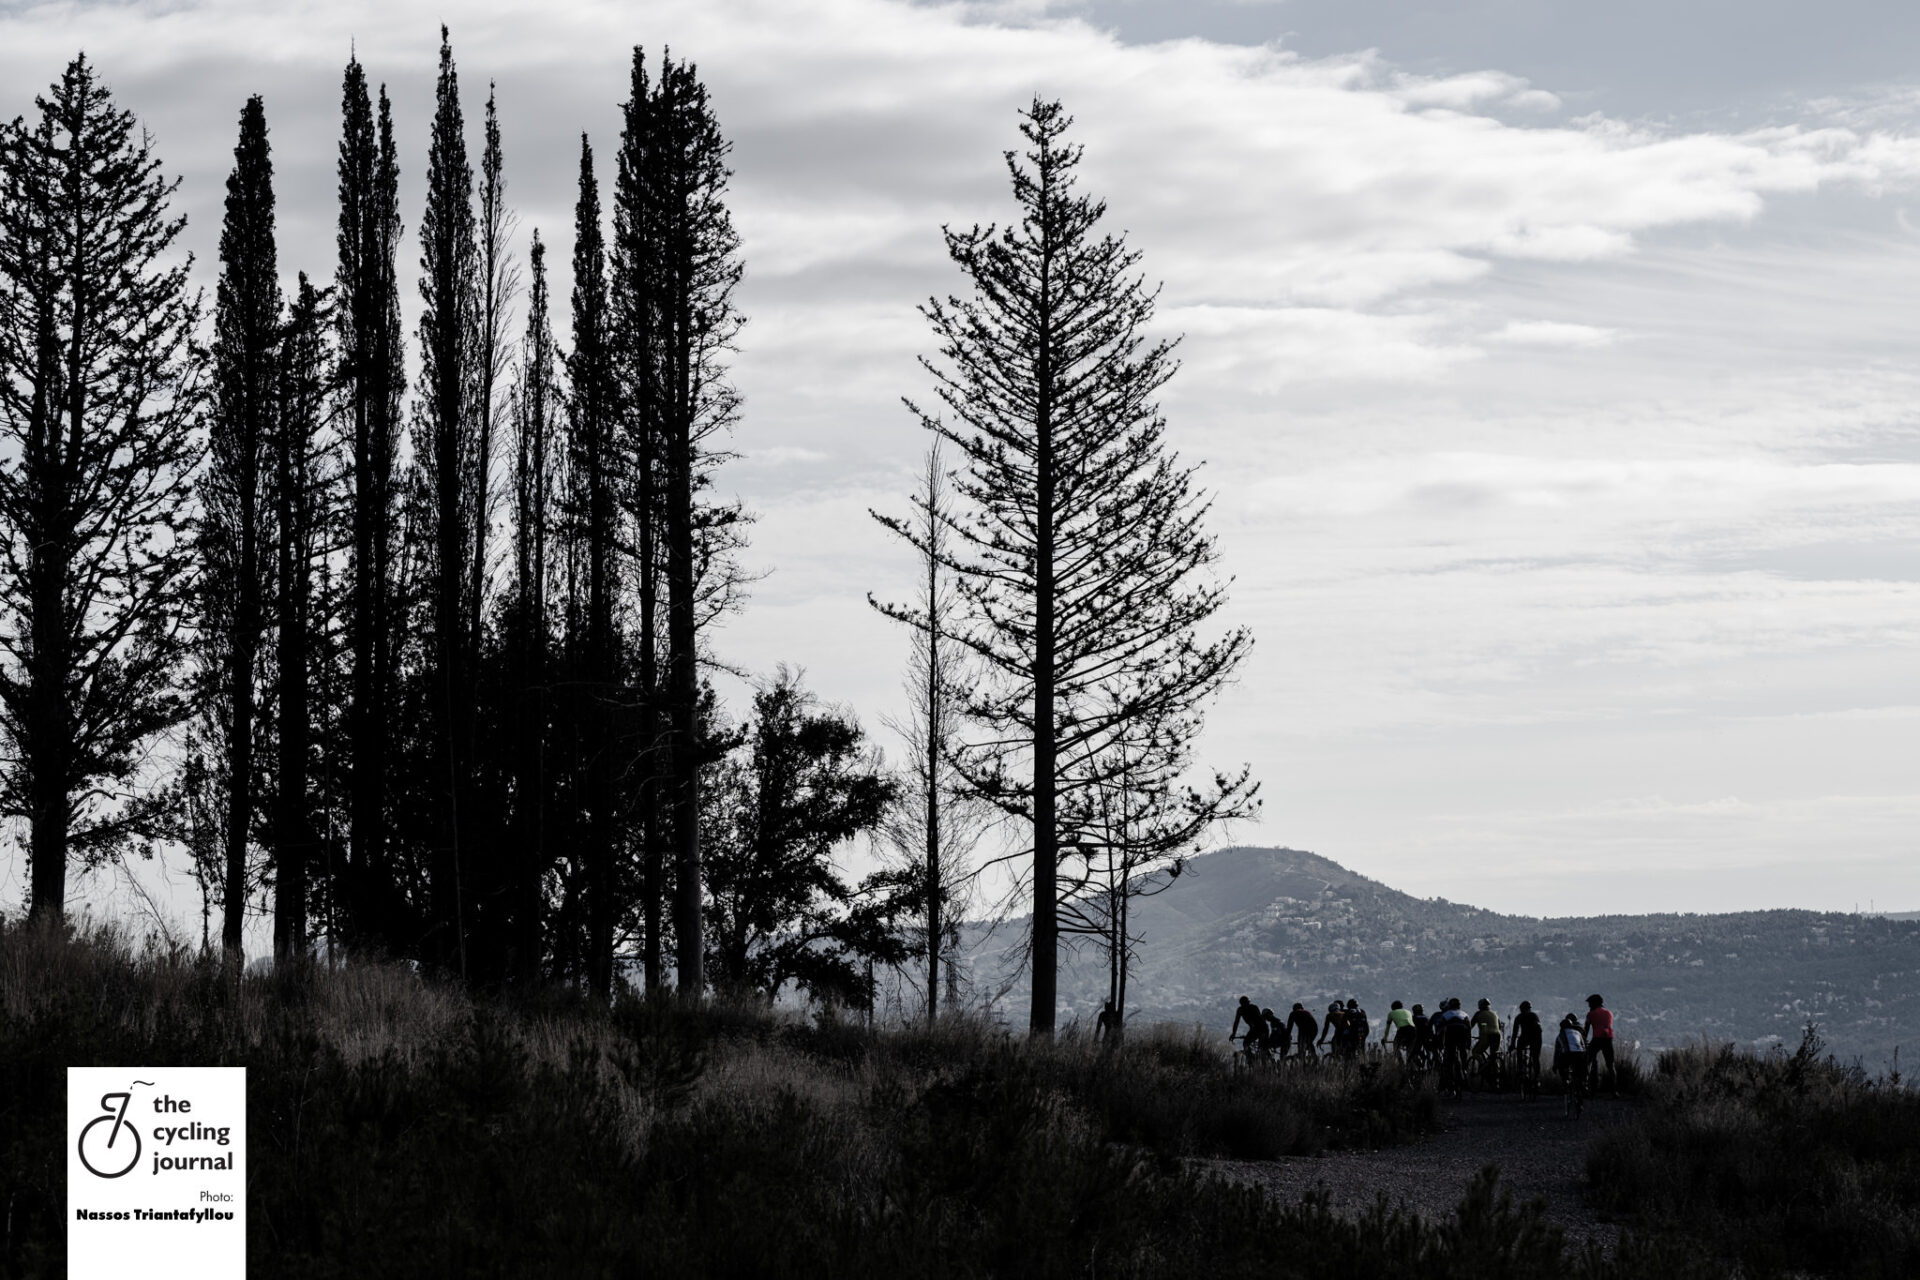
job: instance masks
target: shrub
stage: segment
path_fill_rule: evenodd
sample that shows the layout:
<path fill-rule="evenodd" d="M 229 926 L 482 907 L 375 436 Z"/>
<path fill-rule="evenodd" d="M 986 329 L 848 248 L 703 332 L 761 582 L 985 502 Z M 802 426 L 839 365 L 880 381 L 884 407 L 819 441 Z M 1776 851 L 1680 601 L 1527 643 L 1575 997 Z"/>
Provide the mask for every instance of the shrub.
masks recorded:
<path fill-rule="evenodd" d="M 1367 1275 L 1599 1277 L 1598 1257 L 1569 1258 L 1537 1205 L 1516 1206 L 1485 1176 L 1450 1220 L 1433 1224 L 1383 1206 L 1352 1220 L 1315 1201 L 1279 1207 L 1254 1190 L 1204 1177 L 1187 1155 L 1267 1156 L 1341 1143 L 1402 1141 L 1433 1121 L 1432 1097 L 1389 1070 L 1236 1077 L 1212 1041 L 1162 1029 L 1108 1055 L 1080 1039 L 1027 1043 L 978 1020 L 874 1033 L 851 1023 L 786 1017 L 753 1002 L 688 1009 L 626 996 L 605 1008 L 563 989 L 478 997 L 400 965 L 355 964 L 283 978 L 234 974 L 209 957 L 99 931 L 64 934 L 0 924 L 0 1275 L 49 1278 L 64 1272 L 64 1067 L 171 1062 L 249 1067 L 249 1257 L 255 1274 L 285 1277 L 600 1275 L 745 1276 L 845 1275 L 1214 1277 Z M 1633 1244 L 1650 1258 L 1682 1258 L 1676 1247 Z M 1661 1262 L 1651 1274 L 1697 1274 Z"/>
<path fill-rule="evenodd" d="M 1758 1275 L 1797 1273 L 1875 1277 L 1920 1275 L 1920 1113 L 1920 1094 L 1823 1056 L 1818 1032 L 1810 1023 L 1797 1052 L 1762 1056 L 1723 1045 L 1702 1044 L 1662 1054 L 1646 1088 L 1646 1103 L 1630 1124 L 1603 1134 L 1589 1151 L 1588 1176 L 1594 1203 L 1644 1225 L 1682 1233 Z"/>

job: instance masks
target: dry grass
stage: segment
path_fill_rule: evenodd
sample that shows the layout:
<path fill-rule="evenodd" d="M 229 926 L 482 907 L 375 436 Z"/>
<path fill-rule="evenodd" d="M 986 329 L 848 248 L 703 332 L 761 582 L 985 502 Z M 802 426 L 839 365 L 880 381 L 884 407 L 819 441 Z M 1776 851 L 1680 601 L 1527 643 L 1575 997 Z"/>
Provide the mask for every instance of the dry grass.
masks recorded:
<path fill-rule="evenodd" d="M 1817 1031 L 1810 1025 L 1797 1052 L 1760 1055 L 1728 1045 L 1705 1043 L 1662 1053 L 1645 1086 L 1646 1103 L 1631 1126 L 1606 1134 L 1591 1150 L 1587 1173 L 1597 1203 L 1644 1225 L 1670 1228 L 1740 1262 L 1750 1276 L 1806 1274 L 1892 1278 L 1920 1275 L 1920 1094 L 1896 1078 L 1874 1078 L 1825 1056 Z"/>
<path fill-rule="evenodd" d="M 116 1063 L 245 1064 L 249 1070 L 249 1258 L 257 1274 L 291 1277 L 557 1274 L 1063 1276 L 1269 1276 L 1282 1238 L 1313 1274 L 1500 1275 L 1511 1265 L 1563 1262 L 1559 1275 L 1587 1276 L 1538 1221 L 1485 1191 L 1462 1222 L 1360 1230 L 1310 1205 L 1290 1210 L 1195 1175 L 1181 1156 L 1310 1153 L 1330 1143 L 1390 1144 L 1431 1124 L 1433 1097 L 1389 1069 L 1237 1077 L 1211 1038 L 1185 1028 L 1148 1028 L 1111 1054 L 1075 1034 L 1033 1043 L 976 1019 L 874 1032 L 834 1018 L 781 1016 L 759 1006 L 714 1002 L 694 1011 L 625 997 L 602 1009 L 565 990 L 478 996 L 396 964 L 353 963 L 291 977 L 230 972 L 210 958 L 103 929 L 58 934 L 0 922 L 0 1275 L 56 1275 L 64 1268 L 64 1067 Z"/>

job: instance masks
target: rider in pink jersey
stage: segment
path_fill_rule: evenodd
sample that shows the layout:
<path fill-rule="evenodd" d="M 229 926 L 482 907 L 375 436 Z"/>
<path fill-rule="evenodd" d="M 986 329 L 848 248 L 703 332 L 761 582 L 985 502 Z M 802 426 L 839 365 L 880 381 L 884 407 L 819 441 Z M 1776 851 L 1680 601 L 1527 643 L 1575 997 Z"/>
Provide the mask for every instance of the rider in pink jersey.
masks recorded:
<path fill-rule="evenodd" d="M 1588 997 L 1589 1012 L 1584 1027 L 1588 1042 L 1588 1076 L 1591 1087 L 1597 1087 L 1599 1059 L 1604 1056 L 1607 1062 L 1610 1088 L 1614 1095 L 1618 1096 L 1618 1079 L 1614 1051 L 1614 1029 L 1612 1012 L 1604 1007 L 1603 997 L 1597 993 Z"/>

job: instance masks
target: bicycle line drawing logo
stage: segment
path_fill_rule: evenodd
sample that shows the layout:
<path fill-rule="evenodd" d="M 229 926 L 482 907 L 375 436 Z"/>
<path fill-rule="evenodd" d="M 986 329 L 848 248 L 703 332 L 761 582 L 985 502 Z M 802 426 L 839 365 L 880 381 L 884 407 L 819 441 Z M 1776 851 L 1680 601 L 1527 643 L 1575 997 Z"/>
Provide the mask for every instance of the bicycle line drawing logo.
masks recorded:
<path fill-rule="evenodd" d="M 141 1136 L 138 1130 L 126 1117 L 133 1086 L 154 1087 L 154 1081 L 133 1080 L 127 1092 L 111 1092 L 102 1096 L 101 1105 L 103 1113 L 89 1121 L 82 1129 L 77 1143 L 79 1158 L 89 1172 L 103 1179 L 119 1178 L 130 1172 L 138 1163 L 141 1150 Z M 99 1126 L 108 1122 L 112 1125 L 103 1138 L 90 1138 Z M 123 1137 L 129 1135 L 132 1142 L 124 1144 Z M 88 1155 L 91 1146 L 93 1158 Z"/>

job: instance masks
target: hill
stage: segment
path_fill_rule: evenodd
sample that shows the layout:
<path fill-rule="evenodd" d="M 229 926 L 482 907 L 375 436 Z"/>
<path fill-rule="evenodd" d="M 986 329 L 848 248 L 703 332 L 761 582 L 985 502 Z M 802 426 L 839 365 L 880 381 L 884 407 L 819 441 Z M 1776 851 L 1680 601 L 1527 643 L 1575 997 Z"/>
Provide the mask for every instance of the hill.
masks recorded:
<path fill-rule="evenodd" d="M 1357 997 L 1378 1022 L 1392 998 L 1432 1005 L 1443 996 L 1490 997 L 1505 1016 L 1523 997 L 1551 1013 L 1582 1010 L 1588 992 L 1602 991 L 1620 1019 L 1622 1037 L 1651 1050 L 1705 1035 L 1761 1047 L 1796 1043 L 1807 1019 L 1817 1021 L 1833 1052 L 1876 1071 L 1886 1068 L 1896 1046 L 1920 1041 L 1920 920 L 1798 910 L 1548 918 L 1512 916 L 1438 899 L 1418 899 L 1307 851 L 1237 847 L 1195 858 L 1170 890 L 1134 906 L 1141 941 L 1127 996 L 1129 1020 L 1217 1023 L 1223 1036 L 1239 993 L 1279 1009 L 1299 999 L 1320 1010 L 1333 998 Z M 1107 991 L 1104 966 L 1089 948 L 1063 965 L 1061 1018 L 1091 1018 Z M 988 942 L 976 931 L 973 962 L 980 987 L 1006 982 L 1025 928 L 1015 925 Z M 1016 1013 L 1026 1007 L 1026 984 L 1015 979 L 997 1007 Z"/>

